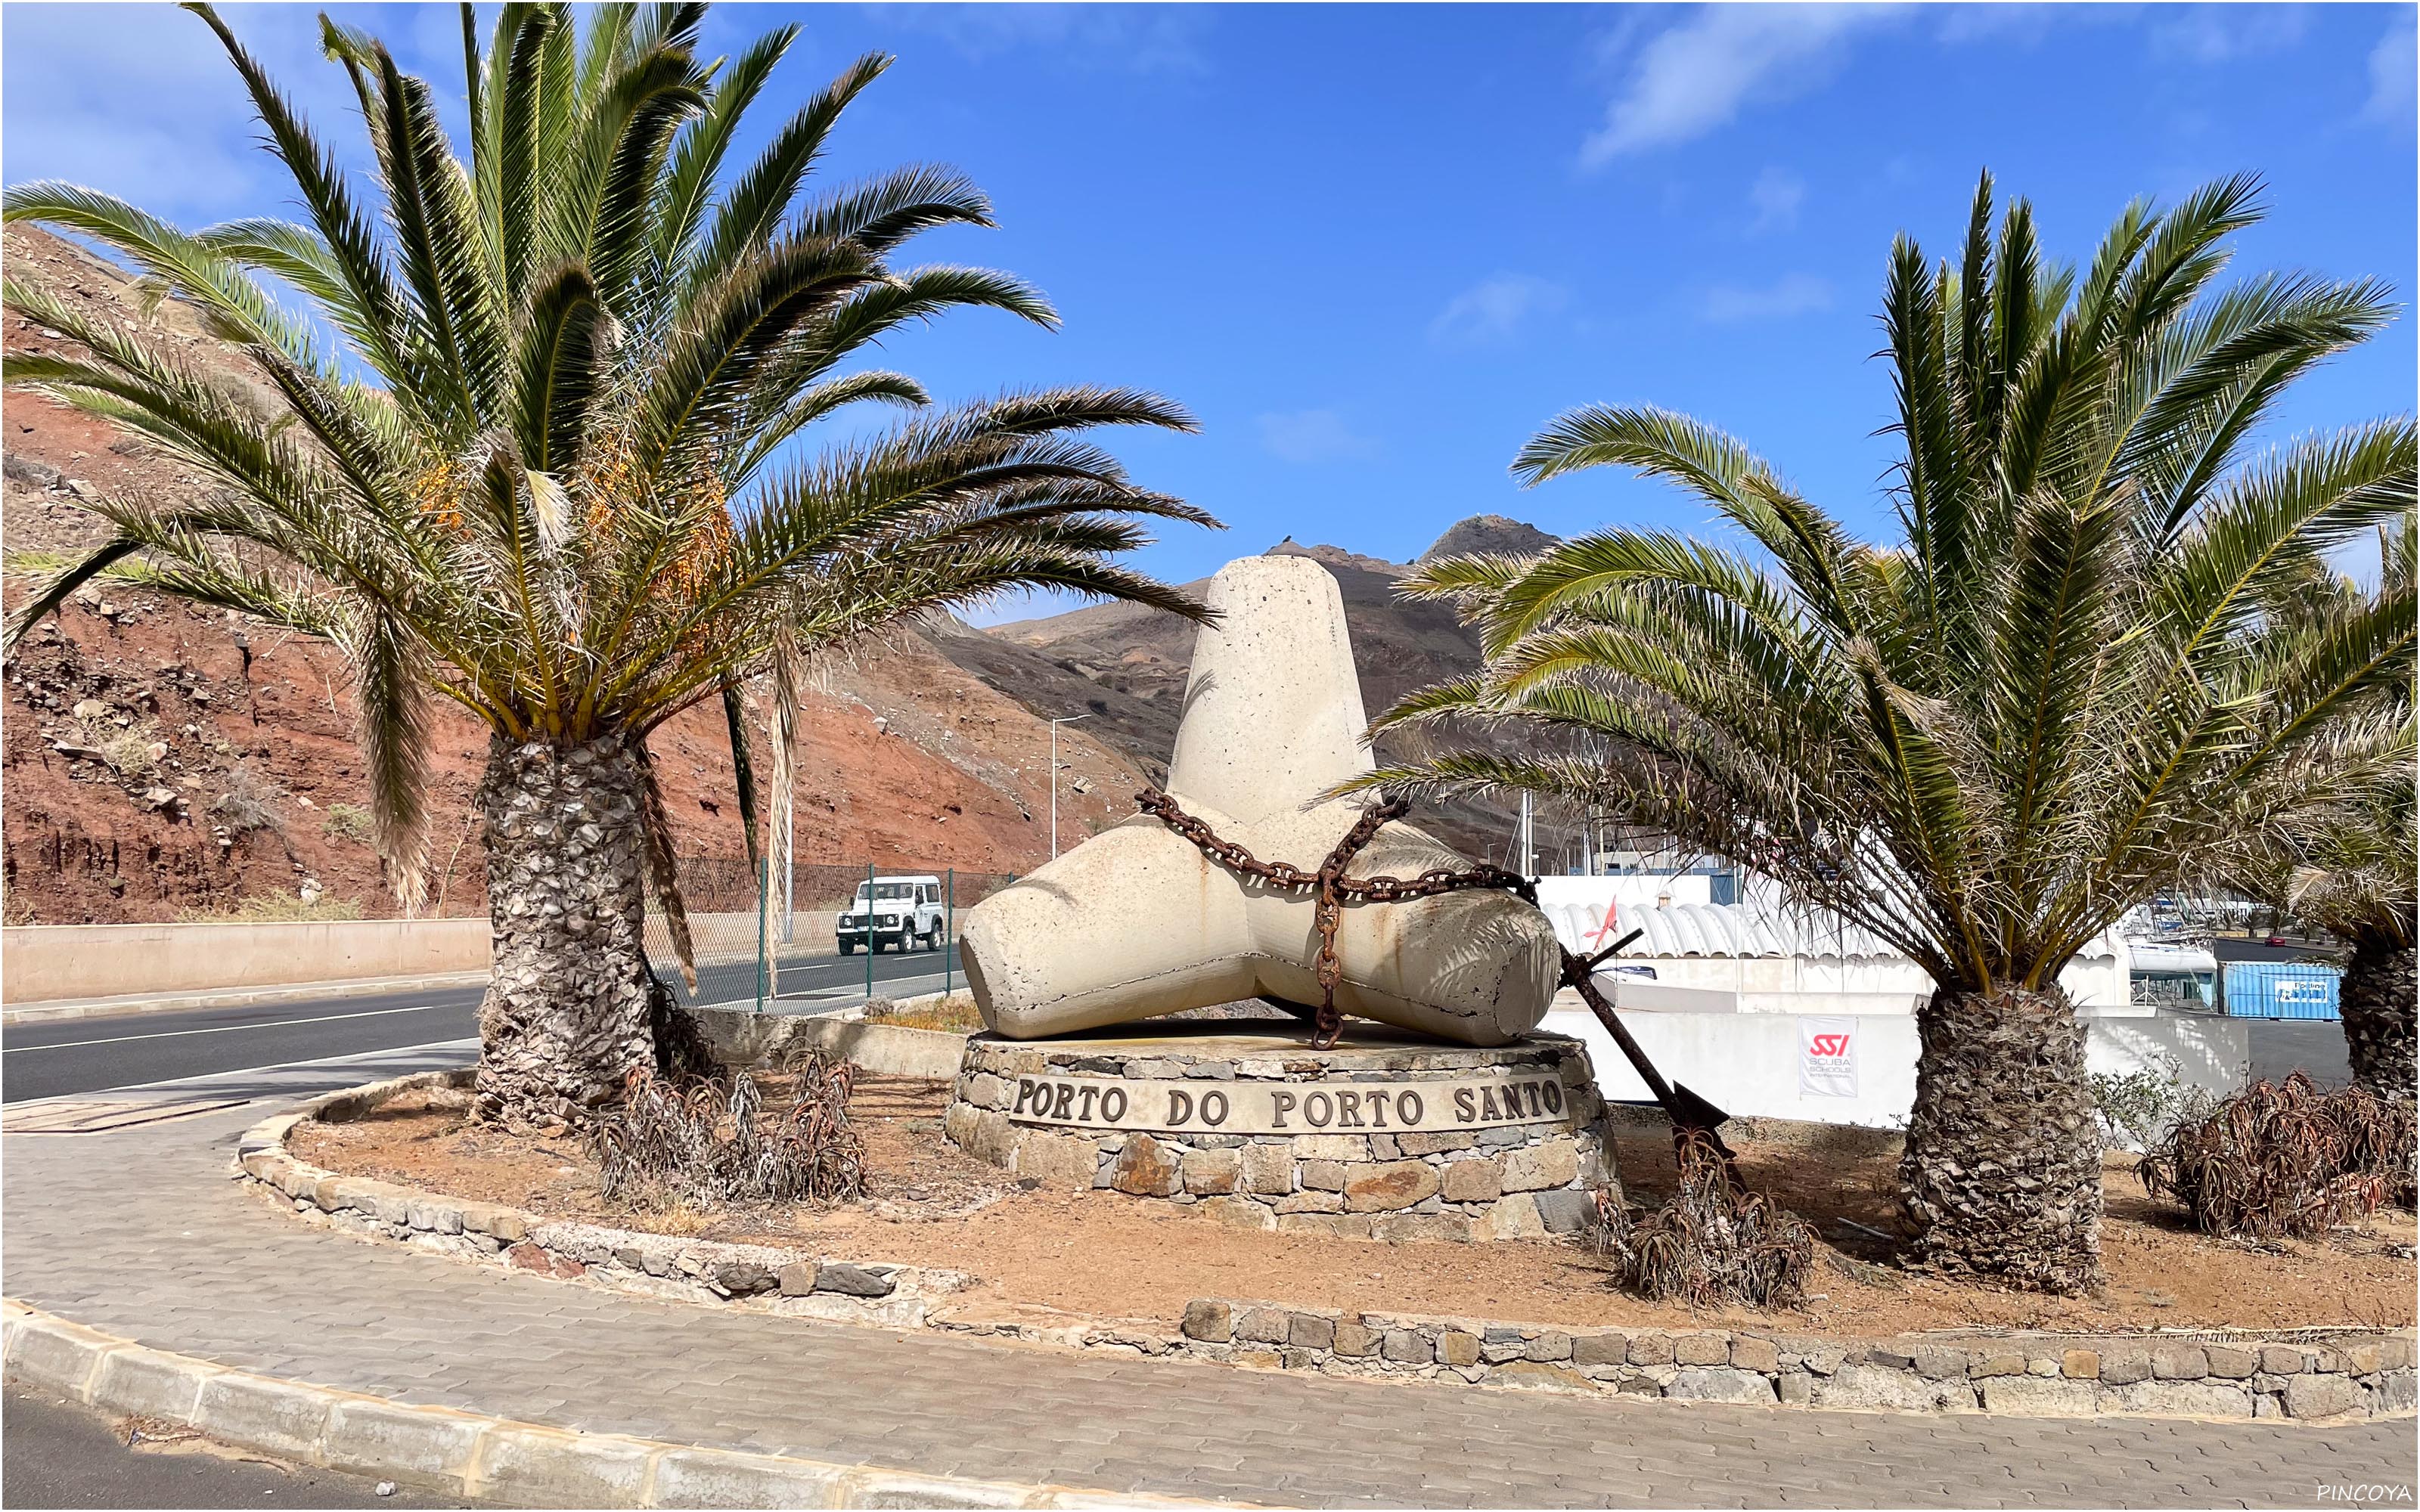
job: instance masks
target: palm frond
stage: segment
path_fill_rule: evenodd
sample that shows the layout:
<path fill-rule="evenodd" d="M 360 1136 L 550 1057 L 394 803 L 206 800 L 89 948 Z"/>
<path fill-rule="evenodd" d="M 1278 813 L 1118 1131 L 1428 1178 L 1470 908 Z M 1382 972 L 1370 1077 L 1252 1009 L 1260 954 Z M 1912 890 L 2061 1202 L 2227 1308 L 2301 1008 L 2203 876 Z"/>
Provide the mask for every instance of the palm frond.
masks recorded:
<path fill-rule="evenodd" d="M 643 738 L 633 744 L 643 779 L 643 825 L 650 889 L 662 915 L 684 980 L 692 995 L 698 990 L 698 980 L 693 936 L 679 884 L 674 835 L 658 772 Z M 756 863 L 753 824 L 749 825 L 752 865 Z"/>
<path fill-rule="evenodd" d="M 856 60 L 784 124 L 748 170 L 720 198 L 706 237 L 687 265 L 681 282 L 694 288 L 718 281 L 750 251 L 770 245 L 813 162 L 820 156 L 829 134 L 848 104 L 888 69 L 892 60 L 887 55 L 869 54 Z"/>

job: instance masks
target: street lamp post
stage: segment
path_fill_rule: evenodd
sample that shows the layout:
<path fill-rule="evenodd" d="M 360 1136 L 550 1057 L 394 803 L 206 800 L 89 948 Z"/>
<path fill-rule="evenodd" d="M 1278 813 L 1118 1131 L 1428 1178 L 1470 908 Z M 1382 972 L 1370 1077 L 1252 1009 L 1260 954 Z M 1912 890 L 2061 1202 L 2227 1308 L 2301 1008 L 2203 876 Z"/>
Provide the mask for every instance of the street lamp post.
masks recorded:
<path fill-rule="evenodd" d="M 1525 790 L 1522 795 L 1518 831 L 1518 848 L 1520 856 L 1520 872 L 1523 876 L 1534 879 L 1535 872 L 1532 795 Z"/>
<path fill-rule="evenodd" d="M 1079 721 L 1094 717 L 1088 714 L 1050 718 L 1049 795 L 1050 855 L 1054 859 L 1059 854 L 1058 774 L 1058 728 L 1061 724 Z"/>

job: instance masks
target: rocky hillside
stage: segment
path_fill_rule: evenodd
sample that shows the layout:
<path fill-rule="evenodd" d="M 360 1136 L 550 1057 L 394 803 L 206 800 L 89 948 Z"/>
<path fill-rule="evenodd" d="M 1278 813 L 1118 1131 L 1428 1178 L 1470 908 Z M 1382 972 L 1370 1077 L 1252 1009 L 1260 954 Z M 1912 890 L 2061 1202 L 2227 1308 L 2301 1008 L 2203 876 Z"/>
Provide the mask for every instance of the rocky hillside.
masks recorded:
<path fill-rule="evenodd" d="M 0 832 L 8 922 L 162 921 L 318 897 L 377 918 L 395 908 L 366 836 L 365 789 L 345 667 L 331 646 L 114 583 L 85 590 L 7 661 L 0 720 Z M 1023 872 L 1048 856 L 1048 717 L 1092 714 L 1061 731 L 1063 845 L 1128 815 L 1135 788 L 1165 775 L 1193 638 L 1190 624 L 1126 606 L 1104 606 L 986 632 L 945 619 L 872 638 L 816 667 L 796 796 L 799 864 Z M 96 541 L 101 529 L 78 501 L 117 491 L 192 492 L 197 480 L 101 424 L 36 396 L 7 394 L 0 528 L 0 600 L 13 609 L 33 575 Z M 1369 709 L 1476 663 L 1476 643 L 1443 609 L 1395 602 L 1390 588 L 1404 567 L 1326 547 L 1282 546 L 1326 563 L 1342 584 Z M 147 311 L 123 274 L 65 241 L 16 227 L 0 239 L 9 274 L 95 304 L 226 392 L 267 410 L 279 401 L 244 359 L 216 343 L 174 301 Z M 699 905 L 710 907 L 745 852 L 721 708 L 709 703 L 671 721 L 653 742 Z M 469 803 L 485 753 L 486 733 L 449 706 L 438 716 L 434 885 L 442 912 L 481 912 L 484 862 Z M 1449 531 L 1435 550 L 1530 549 L 1547 539 L 1510 520 L 1485 516 Z M 1508 828 L 1500 812 L 1463 810 L 1445 827 L 1476 855 L 1499 853 Z M 64 340 L 10 316 L 0 337 L 10 350 L 59 349 Z"/>
<path fill-rule="evenodd" d="M 1499 515 L 1480 515 L 1458 522 L 1438 538 L 1419 560 L 1423 563 L 1449 557 L 1473 555 L 1534 555 L 1557 544 L 1557 538 L 1526 523 Z"/>
<path fill-rule="evenodd" d="M 8 922 L 147 921 L 233 910 L 248 901 L 314 892 L 378 917 L 395 909 L 365 836 L 364 783 L 343 661 L 329 646 L 119 585 L 85 589 L 7 662 L 0 728 L 0 830 Z M 799 862 L 1023 872 L 1047 856 L 1047 730 L 1025 704 L 935 650 L 936 637 L 903 629 L 818 667 L 796 795 Z M 101 530 L 77 501 L 119 490 L 192 491 L 196 480 L 98 422 L 33 395 L 6 395 L 5 492 L 0 492 L 0 599 L 21 603 L 30 574 L 93 542 Z M 265 408 L 277 401 L 243 359 L 215 343 L 174 302 L 147 314 L 123 275 L 67 242 L 13 227 L 0 244 L 9 273 L 98 305 L 226 391 Z M 684 856 L 727 861 L 745 855 L 721 707 L 712 703 L 674 719 L 654 741 Z M 444 912 L 482 912 L 483 856 L 469 811 L 487 736 L 450 707 L 439 715 L 434 871 Z M 1140 764 L 1078 726 L 1062 731 L 1063 830 L 1068 842 L 1129 813 Z M 1003 646 L 984 659 L 1001 687 L 1071 692 L 1080 683 L 1042 656 Z M 55 349 L 67 344 L 11 315 L 2 335 L 10 350 Z M 698 867 L 701 888 L 732 867 Z"/>

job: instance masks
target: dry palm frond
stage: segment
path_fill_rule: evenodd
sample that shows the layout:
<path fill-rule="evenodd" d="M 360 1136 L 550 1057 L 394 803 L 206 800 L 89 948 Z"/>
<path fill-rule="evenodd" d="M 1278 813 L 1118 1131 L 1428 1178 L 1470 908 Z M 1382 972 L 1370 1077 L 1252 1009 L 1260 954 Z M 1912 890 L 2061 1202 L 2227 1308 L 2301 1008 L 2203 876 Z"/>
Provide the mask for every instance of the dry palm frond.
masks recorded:
<path fill-rule="evenodd" d="M 704 1207 L 744 1202 L 842 1202 L 862 1196 L 865 1175 L 863 1140 L 849 1124 L 846 1108 L 854 1085 L 854 1066 L 812 1056 L 795 1069 L 797 1089 L 788 1107 L 768 1112 L 758 1082 L 746 1072 L 676 1081 L 637 1067 L 628 1076 L 623 1104 L 598 1124 L 593 1138 L 600 1165 L 600 1188 L 607 1198 L 641 1204 Z"/>
<path fill-rule="evenodd" d="M 2298 1071 L 2277 1085 L 2262 1079 L 2225 1101 L 2205 1119 L 2179 1126 L 2140 1166 L 2146 1189 L 2181 1204 L 2197 1229 L 2223 1236 L 2317 1238 L 2350 1217 L 2370 1214 L 2392 1196 L 2409 1205 L 2413 1185 L 2414 1123 L 2412 1103 L 2381 1098 L 2357 1086 L 2326 1092 Z"/>

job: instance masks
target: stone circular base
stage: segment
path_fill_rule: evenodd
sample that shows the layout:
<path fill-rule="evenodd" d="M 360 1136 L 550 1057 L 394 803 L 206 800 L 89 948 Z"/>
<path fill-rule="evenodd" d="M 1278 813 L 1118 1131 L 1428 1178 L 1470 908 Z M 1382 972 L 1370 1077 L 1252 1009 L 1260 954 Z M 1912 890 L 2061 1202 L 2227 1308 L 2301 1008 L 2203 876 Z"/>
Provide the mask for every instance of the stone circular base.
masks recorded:
<path fill-rule="evenodd" d="M 970 1036 L 944 1122 L 945 1138 L 980 1159 L 1058 1190 L 1105 1189 L 1188 1208 L 1240 1226 L 1384 1240 L 1494 1241 L 1576 1231 L 1595 1219 L 1594 1189 L 1612 1182 L 1602 1129 L 1603 1105 L 1585 1047 L 1570 1038 L 1542 1033 L 1497 1049 L 1449 1045 L 1373 1024 L 1349 1020 L 1343 1042 L 1328 1051 L 1311 1048 L 1309 1026 L 1162 1022 L 1040 1041 Z"/>

